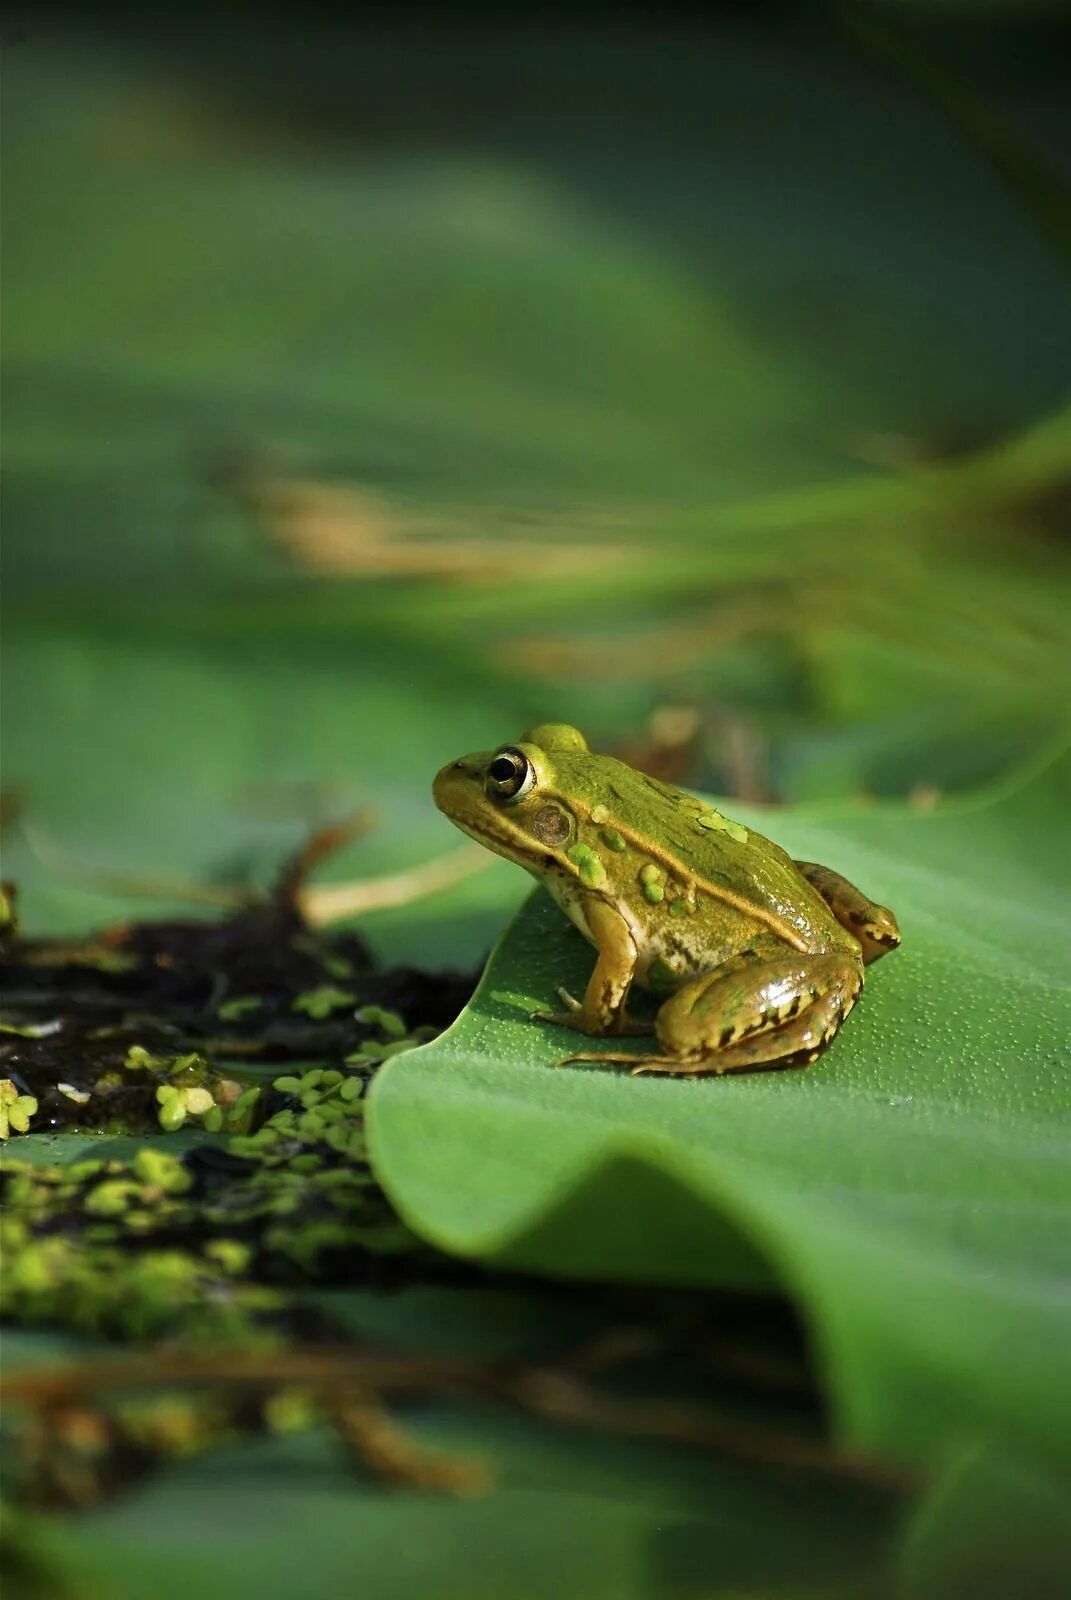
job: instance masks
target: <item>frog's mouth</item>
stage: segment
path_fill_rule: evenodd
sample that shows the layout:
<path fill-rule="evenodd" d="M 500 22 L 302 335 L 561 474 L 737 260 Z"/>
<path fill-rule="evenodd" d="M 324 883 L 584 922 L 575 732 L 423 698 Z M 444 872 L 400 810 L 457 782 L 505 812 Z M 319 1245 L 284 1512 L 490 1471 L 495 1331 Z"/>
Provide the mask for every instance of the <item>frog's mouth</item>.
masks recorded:
<path fill-rule="evenodd" d="M 481 780 L 477 775 L 451 765 L 441 770 L 433 783 L 433 797 L 437 806 L 455 826 L 496 854 L 530 869 L 543 870 L 549 855 L 557 859 L 557 852 L 533 839 L 507 817 L 495 814 L 495 827 L 483 821 L 483 815 L 490 804 L 483 799 Z"/>

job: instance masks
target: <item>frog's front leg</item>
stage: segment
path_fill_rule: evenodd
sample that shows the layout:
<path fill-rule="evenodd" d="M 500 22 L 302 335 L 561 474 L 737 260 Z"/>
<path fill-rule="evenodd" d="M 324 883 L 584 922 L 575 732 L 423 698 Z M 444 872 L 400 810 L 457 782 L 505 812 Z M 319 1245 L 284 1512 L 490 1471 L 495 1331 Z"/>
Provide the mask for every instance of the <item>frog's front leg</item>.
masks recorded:
<path fill-rule="evenodd" d="M 720 1074 L 787 1065 L 810 1065 L 831 1041 L 863 988 L 862 966 L 849 956 L 836 954 L 790 955 L 756 963 L 739 958 L 686 984 L 665 1002 L 658 1014 L 656 1031 L 663 1053 L 645 1056 L 588 1052 L 572 1056 L 569 1060 L 629 1064 L 634 1073 L 653 1072 L 681 1075 Z"/>
<path fill-rule="evenodd" d="M 872 901 L 838 872 L 817 863 L 796 861 L 795 865 L 802 875 L 817 891 L 829 907 L 837 921 L 862 945 L 864 963 L 869 964 L 899 945 L 901 937 L 896 918 L 888 908 Z"/>
<path fill-rule="evenodd" d="M 627 997 L 633 980 L 638 954 L 635 941 L 625 918 L 612 904 L 591 894 L 583 902 L 584 919 L 591 939 L 596 945 L 598 956 L 581 1003 L 565 1013 L 533 1012 L 533 1019 L 554 1023 L 590 1035 L 650 1032 L 650 1027 L 630 1017 L 626 1009 Z"/>

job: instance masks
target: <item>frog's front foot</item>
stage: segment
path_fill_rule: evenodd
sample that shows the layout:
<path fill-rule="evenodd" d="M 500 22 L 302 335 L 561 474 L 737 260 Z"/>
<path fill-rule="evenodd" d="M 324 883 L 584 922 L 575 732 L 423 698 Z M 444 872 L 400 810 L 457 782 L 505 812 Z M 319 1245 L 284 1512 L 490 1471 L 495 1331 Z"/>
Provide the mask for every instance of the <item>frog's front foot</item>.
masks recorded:
<path fill-rule="evenodd" d="M 531 1020 L 568 1028 L 591 1037 L 606 1037 L 616 1035 L 640 1035 L 654 1033 L 655 1024 L 652 1020 L 637 1018 L 623 1009 L 609 1019 L 602 1015 L 593 1015 L 562 986 L 557 992 L 560 999 L 568 1009 L 562 1012 L 546 1011 L 541 1010 L 530 1013 Z"/>
<path fill-rule="evenodd" d="M 567 1009 L 561 1012 L 538 1010 L 529 1013 L 530 1020 L 561 1026 L 585 1033 L 593 1031 L 586 1020 L 582 1003 L 563 987 L 559 987 L 556 992 L 559 998 Z"/>

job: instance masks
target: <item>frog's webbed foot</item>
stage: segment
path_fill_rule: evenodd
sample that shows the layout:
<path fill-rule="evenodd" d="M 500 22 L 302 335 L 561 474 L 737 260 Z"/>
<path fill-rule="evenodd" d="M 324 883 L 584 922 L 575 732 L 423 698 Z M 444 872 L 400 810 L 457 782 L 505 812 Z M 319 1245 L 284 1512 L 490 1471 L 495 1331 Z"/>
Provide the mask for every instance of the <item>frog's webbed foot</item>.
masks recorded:
<path fill-rule="evenodd" d="M 862 946 L 864 964 L 870 964 L 900 944 L 901 936 L 896 918 L 888 908 L 871 900 L 839 873 L 818 863 L 795 861 L 796 867 L 827 904 L 836 919 Z"/>
<path fill-rule="evenodd" d="M 572 1054 L 553 1063 L 556 1068 L 577 1064 L 592 1064 L 602 1066 L 624 1065 L 631 1068 L 630 1076 L 637 1076 L 648 1071 L 681 1072 L 679 1059 L 670 1057 L 646 1056 L 623 1052 L 604 1052 L 588 1051 Z"/>

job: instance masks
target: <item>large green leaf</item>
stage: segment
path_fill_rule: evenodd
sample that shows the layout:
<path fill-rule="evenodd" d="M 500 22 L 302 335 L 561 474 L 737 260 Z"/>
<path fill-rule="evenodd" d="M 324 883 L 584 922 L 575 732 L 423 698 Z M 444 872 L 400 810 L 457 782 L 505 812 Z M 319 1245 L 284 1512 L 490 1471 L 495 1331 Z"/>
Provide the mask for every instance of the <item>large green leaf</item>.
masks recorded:
<path fill-rule="evenodd" d="M 163 1600 L 198 1592 L 241 1600 L 283 1600 L 299 1589 L 314 1596 L 364 1592 L 388 1600 L 604 1600 L 697 1600 L 713 1593 L 849 1600 L 885 1595 L 887 1554 L 902 1514 L 899 1502 L 859 1484 L 756 1468 L 657 1443 L 537 1421 L 490 1402 L 438 1399 L 406 1406 L 398 1420 L 414 1444 L 438 1454 L 484 1466 L 493 1476 L 489 1494 L 470 1500 L 390 1490 L 344 1468 L 338 1448 L 320 1434 L 218 1450 L 204 1459 L 175 1463 L 120 1502 L 83 1517 L 38 1524 L 28 1530 L 29 1581 L 16 1600 L 53 1592 L 61 1575 L 76 1596 L 136 1600 L 147 1591 Z M 606 1306 L 590 1293 L 569 1298 L 504 1283 L 497 1289 L 422 1287 L 385 1295 L 362 1290 L 320 1294 L 316 1303 L 358 1341 L 423 1356 L 533 1364 L 558 1359 L 606 1330 Z M 55 1340 L 13 1334 L 4 1358 L 10 1368 L 59 1356 Z M 772 1407 L 756 1408 L 768 1428 Z"/>
<path fill-rule="evenodd" d="M 871 971 L 863 1004 L 827 1056 L 810 1072 L 692 1080 L 637 1078 L 601 1069 L 548 1070 L 576 1041 L 527 1019 L 562 984 L 583 987 L 591 954 L 542 893 L 533 898 L 497 950 L 469 1009 L 434 1045 L 390 1063 L 376 1082 L 369 1113 L 376 1171 L 407 1222 L 451 1251 L 550 1272 L 703 1284 L 748 1284 L 776 1277 L 798 1301 L 811 1328 L 841 1428 L 855 1443 L 934 1463 L 956 1439 L 997 1434 L 1071 1466 L 1071 1396 L 1067 1384 L 1071 1098 L 1066 825 L 1071 763 L 1063 757 L 1013 793 L 919 817 L 891 807 L 822 821 L 788 813 L 766 823 L 797 856 L 829 861 L 895 908 L 904 931 L 903 949 Z"/>

